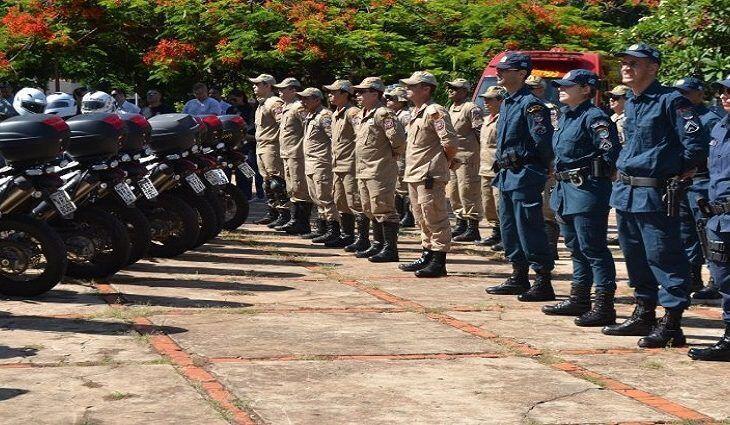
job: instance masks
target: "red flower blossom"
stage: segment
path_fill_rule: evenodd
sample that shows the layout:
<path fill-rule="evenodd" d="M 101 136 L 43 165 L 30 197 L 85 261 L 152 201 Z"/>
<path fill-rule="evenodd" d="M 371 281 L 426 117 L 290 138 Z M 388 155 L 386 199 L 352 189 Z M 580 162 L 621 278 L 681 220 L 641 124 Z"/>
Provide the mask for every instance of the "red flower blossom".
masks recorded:
<path fill-rule="evenodd" d="M 515 50 L 519 49 L 520 45 L 521 44 L 517 41 L 507 41 L 505 44 L 505 49 L 510 50 Z"/>
<path fill-rule="evenodd" d="M 195 55 L 197 51 L 196 47 L 192 44 L 173 39 L 163 39 L 158 42 L 158 44 L 144 55 L 142 60 L 146 65 L 160 64 L 172 66 L 183 60 L 188 59 Z"/>
<path fill-rule="evenodd" d="M 590 38 L 595 34 L 595 30 L 588 27 L 577 25 L 571 25 L 566 28 L 566 34 L 584 39 Z"/>
<path fill-rule="evenodd" d="M 290 49 L 292 42 L 292 38 L 289 36 L 282 36 L 278 41 L 276 47 L 279 52 L 284 53 Z"/>
<path fill-rule="evenodd" d="M 10 62 L 7 58 L 6 54 L 5 53 L 0 51 L 0 70 L 8 69 L 10 66 Z"/>
<path fill-rule="evenodd" d="M 21 11 L 17 6 L 9 8 L 6 15 L 0 21 L 7 28 L 9 33 L 15 36 L 30 37 L 35 37 L 44 39 L 48 39 L 52 38 L 53 34 L 45 18 L 46 13 L 41 13 L 33 14 Z"/>

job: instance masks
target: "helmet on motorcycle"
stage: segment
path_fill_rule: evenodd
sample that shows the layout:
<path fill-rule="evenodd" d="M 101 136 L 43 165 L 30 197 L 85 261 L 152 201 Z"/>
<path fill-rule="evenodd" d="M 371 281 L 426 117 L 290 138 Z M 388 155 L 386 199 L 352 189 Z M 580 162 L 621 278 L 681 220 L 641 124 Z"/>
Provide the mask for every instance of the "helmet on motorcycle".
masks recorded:
<path fill-rule="evenodd" d="M 64 118 L 73 116 L 77 114 L 77 107 L 76 102 L 72 95 L 60 92 L 56 92 L 47 96 L 47 104 L 45 110 L 45 114 L 54 114 Z"/>
<path fill-rule="evenodd" d="M 100 91 L 96 91 L 94 92 L 90 92 L 84 95 L 81 104 L 81 110 L 82 114 L 97 113 L 97 112 L 110 113 L 114 113 L 116 108 L 115 109 L 114 99 L 107 93 Z"/>
<path fill-rule="evenodd" d="M 19 115 L 14 108 L 6 99 L 0 97 L 0 122 L 10 117 Z"/>
<path fill-rule="evenodd" d="M 43 114 L 47 102 L 45 94 L 41 90 L 26 87 L 17 92 L 14 98 L 13 106 L 19 115 Z"/>

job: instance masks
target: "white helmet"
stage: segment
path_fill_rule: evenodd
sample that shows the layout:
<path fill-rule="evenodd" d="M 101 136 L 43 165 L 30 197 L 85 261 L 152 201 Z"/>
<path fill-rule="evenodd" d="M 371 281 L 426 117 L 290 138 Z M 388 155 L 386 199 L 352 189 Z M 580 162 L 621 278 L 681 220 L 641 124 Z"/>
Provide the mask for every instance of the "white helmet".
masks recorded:
<path fill-rule="evenodd" d="M 28 88 L 26 87 L 17 92 L 14 98 L 13 106 L 19 115 L 43 114 L 47 102 L 45 94 L 40 90 L 33 88 Z"/>
<path fill-rule="evenodd" d="M 73 116 L 77 114 L 77 107 L 76 102 L 72 95 L 61 92 L 57 92 L 47 96 L 47 104 L 45 110 L 45 114 L 54 114 L 64 118 Z"/>
<path fill-rule="evenodd" d="M 89 92 L 83 96 L 81 104 L 81 110 L 82 114 L 97 113 L 97 112 L 106 113 L 114 113 L 116 109 L 114 100 L 112 96 L 102 91 L 97 91 L 93 92 Z"/>

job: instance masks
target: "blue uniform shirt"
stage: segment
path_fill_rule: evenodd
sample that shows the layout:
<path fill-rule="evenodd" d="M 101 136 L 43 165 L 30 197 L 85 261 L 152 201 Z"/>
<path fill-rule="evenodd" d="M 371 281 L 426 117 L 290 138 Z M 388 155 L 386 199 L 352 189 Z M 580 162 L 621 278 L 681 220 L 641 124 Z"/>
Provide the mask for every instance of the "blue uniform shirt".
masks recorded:
<path fill-rule="evenodd" d="M 580 168 L 589 167 L 583 175 L 584 184 L 577 186 L 568 181 L 558 181 L 551 195 L 551 208 L 561 215 L 608 211 L 611 191 L 611 179 L 589 177 L 591 164 L 595 158 L 600 157 L 608 164 L 614 164 L 621 149 L 616 126 L 604 112 L 588 100 L 573 109 L 564 107 L 553 137 L 553 150 L 555 154 L 555 162 L 554 167 L 557 172 Z"/>
<path fill-rule="evenodd" d="M 674 89 L 662 86 L 655 81 L 643 92 L 636 97 L 632 92 L 628 92 L 625 110 L 626 120 L 624 126 L 625 142 L 617 162 L 618 171 L 631 176 L 654 178 L 664 180 L 696 167 L 706 160 L 708 133 L 702 126 L 698 116 L 690 102 Z M 611 206 L 619 210 L 630 212 L 657 212 L 665 210 L 662 200 L 663 188 L 647 187 L 632 187 L 617 180 L 614 185 L 611 197 Z"/>
<path fill-rule="evenodd" d="M 501 191 L 510 191 L 538 185 L 541 191 L 547 179 L 547 171 L 552 159 L 552 142 L 553 128 L 551 122 L 550 111 L 540 99 L 533 95 L 528 87 L 525 86 L 513 94 L 508 96 L 503 102 L 500 108 L 500 118 L 497 125 L 497 144 L 495 158 L 501 160 L 512 152 L 527 164 L 517 172 L 507 169 L 500 170 L 495 177 L 493 185 Z"/>
<path fill-rule="evenodd" d="M 709 200 L 723 202 L 730 200 L 730 115 L 726 115 L 723 119 L 714 126 L 711 133 L 711 138 L 708 165 L 710 177 L 709 188 Z M 707 227 L 716 232 L 730 232 L 730 215 L 725 214 L 712 217 L 708 220 Z"/>
<path fill-rule="evenodd" d="M 183 113 L 189 114 L 194 116 L 197 115 L 220 115 L 224 112 L 221 111 L 220 103 L 214 99 L 209 97 L 202 102 L 196 98 L 192 99 L 186 103 L 183 109 Z"/>

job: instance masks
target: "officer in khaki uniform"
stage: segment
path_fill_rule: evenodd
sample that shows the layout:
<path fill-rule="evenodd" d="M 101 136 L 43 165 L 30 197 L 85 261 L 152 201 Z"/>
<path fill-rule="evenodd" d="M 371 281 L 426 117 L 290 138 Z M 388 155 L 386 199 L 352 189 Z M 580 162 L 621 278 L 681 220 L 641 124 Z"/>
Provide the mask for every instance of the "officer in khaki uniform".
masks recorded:
<path fill-rule="evenodd" d="M 284 102 L 280 124 L 279 138 L 280 154 L 284 164 L 285 179 L 291 203 L 291 219 L 284 225 L 275 227 L 276 230 L 282 230 L 289 234 L 298 235 L 310 232 L 311 199 L 307 187 L 304 166 L 303 139 L 305 110 L 297 96 L 297 91 L 302 89 L 301 83 L 296 78 L 286 78 L 280 83 L 274 85 Z"/>
<path fill-rule="evenodd" d="M 385 86 L 379 77 L 368 77 L 355 87 L 362 109 L 359 115 L 359 125 L 356 138 L 356 174 L 363 210 L 373 223 L 373 243 L 368 250 L 356 252 L 358 258 L 367 258 L 372 262 L 398 262 L 397 240 L 400 218 L 395 207 L 395 191 L 398 172 L 397 163 L 398 157 L 404 154 L 406 138 L 404 128 L 393 112 L 384 106 L 383 97 Z"/>
<path fill-rule="evenodd" d="M 318 208 L 319 217 L 317 227 L 326 229 L 325 233 L 312 239 L 313 243 L 320 243 L 333 242 L 340 238 L 339 213 L 336 208 L 333 196 L 332 145 L 332 112 L 323 106 L 323 93 L 318 89 L 309 87 L 298 93 L 304 106 L 308 113 L 305 119 L 305 125 L 303 147 L 305 162 L 305 172 L 310 196 Z"/>
<path fill-rule="evenodd" d="M 409 99 L 415 104 L 409 128 L 407 146 L 406 167 L 404 181 L 409 184 L 409 192 L 414 214 L 420 227 L 423 251 L 419 259 L 411 263 L 399 265 L 400 270 L 415 271 L 416 277 L 440 277 L 446 275 L 446 254 L 450 248 L 451 239 L 446 198 L 446 185 L 449 179 L 449 170 L 458 149 L 458 137 L 453 127 L 447 109 L 431 101 L 437 85 L 437 79 L 430 73 L 418 70 L 409 78 L 400 81 L 407 86 Z"/>
<path fill-rule="evenodd" d="M 405 169 L 405 155 L 398 157 L 398 179 L 396 185 L 396 208 L 401 216 L 400 227 L 415 227 L 415 220 L 411 208 L 411 203 L 408 194 L 408 185 L 403 180 Z M 407 94 L 405 87 L 397 86 L 385 92 L 386 106 L 394 112 L 404 128 L 407 134 L 411 116 Z"/>
<path fill-rule="evenodd" d="M 268 215 L 255 223 L 258 224 L 266 224 L 272 228 L 286 223 L 290 219 L 288 209 L 277 210 L 277 207 L 288 204 L 288 199 L 284 177 L 284 166 L 280 155 L 279 138 L 279 124 L 282 114 L 284 102 L 278 97 L 273 94 L 273 85 L 277 83 L 273 76 L 266 74 L 262 74 L 257 77 L 248 79 L 254 84 L 254 93 L 257 98 L 259 105 L 255 113 L 255 119 L 256 129 L 255 134 L 258 169 L 264 180 L 264 190 L 267 196 L 268 206 Z M 278 214 L 285 211 L 281 218 Z"/>
<path fill-rule="evenodd" d="M 484 98 L 486 112 L 485 121 L 480 133 L 480 161 L 479 174 L 481 178 L 481 188 L 482 204 L 485 218 L 492 227 L 492 234 L 488 237 L 475 243 L 479 246 L 493 246 L 501 241 L 501 236 L 497 206 L 499 202 L 499 192 L 497 188 L 492 186 L 495 175 L 493 168 L 497 143 L 497 125 L 501 103 L 508 94 L 502 86 L 490 86 L 480 97 Z"/>
<path fill-rule="evenodd" d="M 447 191 L 451 206 L 457 219 L 457 225 L 452 231 L 453 241 L 473 241 L 481 239 L 478 226 L 482 216 L 479 169 L 479 136 L 483 121 L 483 113 L 477 104 L 467 101 L 471 90 L 471 84 L 466 80 L 460 78 L 446 83 L 448 88 L 447 92 L 452 103 L 449 109 L 450 118 L 459 139 L 459 146 L 456 159 L 461 165 L 455 170 L 451 170 Z"/>
<path fill-rule="evenodd" d="M 332 130 L 332 143 L 334 186 L 334 199 L 341 218 L 342 234 L 340 239 L 325 246 L 346 248 L 347 253 L 369 248 L 369 219 L 362 212 L 359 191 L 355 175 L 355 134 L 359 121 L 360 109 L 353 105 L 354 90 L 350 81 L 346 80 L 336 80 L 333 84 L 323 86 L 329 97 L 330 104 L 336 108 L 333 115 Z M 355 224 L 356 220 L 358 225 L 358 233 L 357 244 L 355 238 Z"/>

